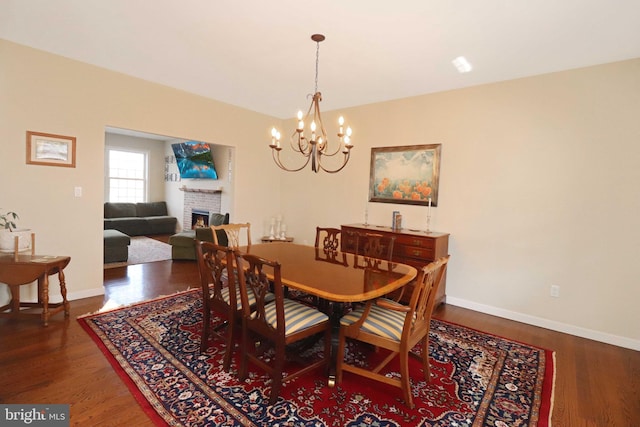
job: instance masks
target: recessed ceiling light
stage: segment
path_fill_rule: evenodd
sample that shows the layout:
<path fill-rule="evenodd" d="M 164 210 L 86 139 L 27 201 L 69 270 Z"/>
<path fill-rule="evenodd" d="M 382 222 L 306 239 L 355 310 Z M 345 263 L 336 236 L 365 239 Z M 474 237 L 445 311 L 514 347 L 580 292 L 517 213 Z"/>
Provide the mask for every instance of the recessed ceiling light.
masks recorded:
<path fill-rule="evenodd" d="M 459 56 L 452 61 L 453 64 L 457 69 L 460 73 L 464 73 L 469 72 L 472 70 L 472 66 L 465 57 L 461 56 Z"/>

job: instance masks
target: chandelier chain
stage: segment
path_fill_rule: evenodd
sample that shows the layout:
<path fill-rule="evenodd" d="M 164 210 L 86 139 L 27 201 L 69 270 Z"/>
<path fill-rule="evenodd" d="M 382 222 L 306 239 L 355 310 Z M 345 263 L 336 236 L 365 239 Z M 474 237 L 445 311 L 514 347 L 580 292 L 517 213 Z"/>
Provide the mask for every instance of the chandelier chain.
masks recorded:
<path fill-rule="evenodd" d="M 320 43 L 318 40 L 316 43 L 317 47 L 316 48 L 316 55 L 315 74 L 315 85 L 314 94 L 318 92 L 318 84 L 319 64 L 319 47 Z"/>

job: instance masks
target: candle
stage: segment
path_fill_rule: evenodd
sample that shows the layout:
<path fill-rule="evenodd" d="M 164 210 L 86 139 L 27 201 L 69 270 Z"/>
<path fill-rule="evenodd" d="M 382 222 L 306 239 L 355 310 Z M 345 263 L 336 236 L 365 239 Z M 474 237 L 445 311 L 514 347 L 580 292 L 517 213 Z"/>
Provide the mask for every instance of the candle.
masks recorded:
<path fill-rule="evenodd" d="M 428 199 L 428 215 L 431 216 L 431 210 L 432 200 L 430 196 Z"/>

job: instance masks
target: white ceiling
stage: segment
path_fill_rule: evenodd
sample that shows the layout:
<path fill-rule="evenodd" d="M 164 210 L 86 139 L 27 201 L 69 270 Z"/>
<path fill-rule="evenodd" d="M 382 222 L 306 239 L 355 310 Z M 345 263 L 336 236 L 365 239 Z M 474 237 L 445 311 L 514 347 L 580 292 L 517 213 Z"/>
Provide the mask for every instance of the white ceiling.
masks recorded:
<path fill-rule="evenodd" d="M 307 109 L 306 95 L 314 91 L 316 45 L 309 37 L 314 33 L 323 33 L 327 38 L 320 45 L 319 89 L 323 94 L 322 110 L 330 110 L 580 67 L 640 57 L 640 0 L 331 0 L 93 0 L 0 0 L 0 37 L 18 43 L 281 118 L 293 117 L 298 109 Z M 450 62 L 462 54 L 475 66 L 471 73 L 459 74 Z"/>

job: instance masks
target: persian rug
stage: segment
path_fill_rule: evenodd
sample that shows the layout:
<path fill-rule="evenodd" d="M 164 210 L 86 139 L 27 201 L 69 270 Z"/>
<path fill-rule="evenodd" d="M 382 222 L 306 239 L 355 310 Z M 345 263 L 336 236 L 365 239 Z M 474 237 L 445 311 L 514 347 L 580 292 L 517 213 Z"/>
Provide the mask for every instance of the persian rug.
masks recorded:
<path fill-rule="evenodd" d="M 171 245 L 145 236 L 133 236 L 130 238 L 129 253 L 127 262 L 117 262 L 104 264 L 104 269 L 119 267 L 158 261 L 171 260 Z"/>
<path fill-rule="evenodd" d="M 276 404 L 268 405 L 270 382 L 263 372 L 250 365 L 249 379 L 242 383 L 236 376 L 239 361 L 237 348 L 229 373 L 222 369 L 224 343 L 216 337 L 211 338 L 207 352 L 201 354 L 199 347 L 202 319 L 200 293 L 196 289 L 126 307 L 79 317 L 78 321 L 100 348 L 156 425 L 187 426 L 446 426 L 550 426 L 555 370 L 553 352 L 436 319 L 432 321 L 430 340 L 431 382 L 425 382 L 418 359 L 410 358 L 415 408 L 410 410 L 403 402 L 400 389 L 345 373 L 341 384 L 329 388 L 325 373 L 320 370 L 286 383 Z M 351 343 L 345 352 L 348 360 L 367 366 L 378 356 L 374 350 Z M 323 351 L 319 345 L 306 351 L 309 358 Z M 398 365 L 391 367 L 389 375 L 398 376 Z"/>

